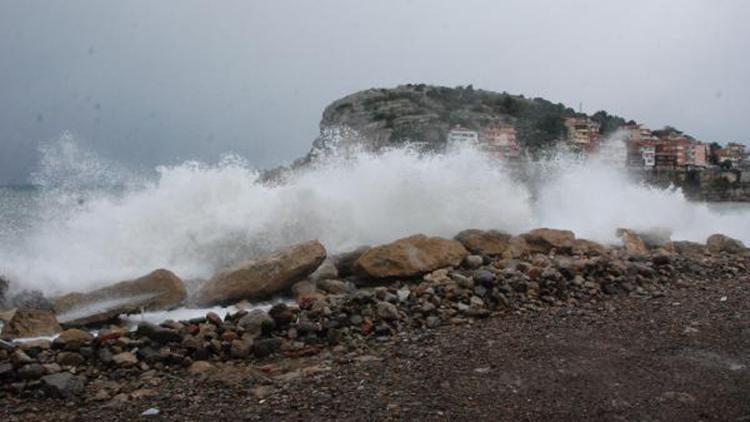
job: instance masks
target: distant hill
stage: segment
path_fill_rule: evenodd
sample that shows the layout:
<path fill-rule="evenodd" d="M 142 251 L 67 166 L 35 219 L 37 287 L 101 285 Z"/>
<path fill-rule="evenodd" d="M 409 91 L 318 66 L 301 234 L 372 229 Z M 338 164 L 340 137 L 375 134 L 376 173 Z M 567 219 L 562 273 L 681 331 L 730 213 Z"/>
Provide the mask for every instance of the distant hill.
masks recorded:
<path fill-rule="evenodd" d="M 440 150 L 444 145 L 448 131 L 457 124 L 477 131 L 491 122 L 501 121 L 515 125 L 520 147 L 533 154 L 550 146 L 566 136 L 564 118 L 586 115 L 560 103 L 556 104 L 541 98 L 527 98 L 523 96 L 475 89 L 471 86 L 453 88 L 420 84 L 408 84 L 389 89 L 370 89 L 352 94 L 335 101 L 324 110 L 320 125 L 322 134 L 314 143 L 316 149 L 325 148 L 330 140 L 328 130 L 332 128 L 343 127 L 351 128 L 359 134 L 366 147 L 375 150 L 390 146 L 396 146 L 407 141 L 420 142 L 428 149 Z M 602 134 L 607 135 L 627 122 L 622 117 L 611 115 L 603 110 L 588 116 L 600 124 Z"/>

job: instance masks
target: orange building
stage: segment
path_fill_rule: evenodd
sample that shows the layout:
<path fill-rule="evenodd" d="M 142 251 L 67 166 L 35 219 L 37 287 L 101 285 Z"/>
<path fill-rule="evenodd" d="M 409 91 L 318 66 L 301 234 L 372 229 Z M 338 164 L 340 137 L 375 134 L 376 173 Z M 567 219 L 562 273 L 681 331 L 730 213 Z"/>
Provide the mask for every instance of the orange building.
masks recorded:
<path fill-rule="evenodd" d="M 708 152 L 708 145 L 704 144 L 686 136 L 681 134 L 673 133 L 661 138 L 657 141 L 655 151 L 655 163 L 657 167 L 666 168 L 678 168 L 694 166 L 703 167 L 707 166 Z"/>
<path fill-rule="evenodd" d="M 480 144 L 490 153 L 502 159 L 513 159 L 519 157 L 519 149 L 516 131 L 512 125 L 500 123 L 492 123 L 481 130 L 479 137 Z"/>
<path fill-rule="evenodd" d="M 596 122 L 586 116 L 581 117 L 571 117 L 565 119 L 565 125 L 567 129 L 567 140 L 568 144 L 576 148 L 586 151 L 590 151 L 595 149 L 600 137 L 600 125 Z"/>

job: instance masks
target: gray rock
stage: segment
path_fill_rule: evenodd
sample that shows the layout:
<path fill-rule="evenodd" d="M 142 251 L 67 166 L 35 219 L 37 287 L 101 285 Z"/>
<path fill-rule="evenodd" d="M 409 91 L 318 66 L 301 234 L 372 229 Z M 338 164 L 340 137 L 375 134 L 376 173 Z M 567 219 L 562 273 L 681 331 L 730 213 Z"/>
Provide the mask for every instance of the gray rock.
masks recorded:
<path fill-rule="evenodd" d="M 112 362 L 113 356 L 111 352 L 108 348 L 104 347 L 98 350 L 97 356 L 99 360 L 100 361 L 106 364 L 110 363 Z"/>
<path fill-rule="evenodd" d="M 177 332 L 173 330 L 148 323 L 143 322 L 138 325 L 136 332 L 136 335 L 146 337 L 159 344 L 178 343 L 182 342 L 182 336 Z"/>
<path fill-rule="evenodd" d="M 476 269 L 482 266 L 483 264 L 483 259 L 481 256 L 477 255 L 468 255 L 464 260 L 464 266 L 469 269 Z"/>
<path fill-rule="evenodd" d="M 480 298 L 476 296 L 472 296 L 470 299 L 470 306 L 473 308 L 483 308 L 484 306 L 484 301 Z"/>
<path fill-rule="evenodd" d="M 268 312 L 269 316 L 272 318 L 276 326 L 282 328 L 287 326 L 294 320 L 295 314 L 290 307 L 283 303 L 276 303 Z"/>
<path fill-rule="evenodd" d="M 322 279 L 317 282 L 317 286 L 319 289 L 331 294 L 340 294 L 349 293 L 354 291 L 355 287 L 351 284 L 341 280 L 333 279 Z"/>
<path fill-rule="evenodd" d="M 272 331 L 275 325 L 274 320 L 269 314 L 261 310 L 255 310 L 244 316 L 238 321 L 237 325 L 243 328 L 246 335 L 249 335 L 253 337 L 257 337 L 265 333 Z"/>
<path fill-rule="evenodd" d="M 49 375 L 47 375 L 41 378 L 42 388 L 49 396 L 66 399 L 71 399 L 82 394 L 84 391 L 84 378 L 81 376 L 77 376 L 67 372 L 63 372 Z"/>
<path fill-rule="evenodd" d="M 136 356 L 129 352 L 123 352 L 118 354 L 117 354 L 112 357 L 113 362 L 118 366 L 123 367 L 129 367 L 134 366 L 139 362 Z"/>
<path fill-rule="evenodd" d="M 338 269 L 335 264 L 331 258 L 327 258 L 309 277 L 313 281 L 317 282 L 328 279 L 335 279 L 339 277 Z"/>
<path fill-rule="evenodd" d="M 376 299 L 375 294 L 372 290 L 357 290 L 352 296 L 352 300 L 360 304 L 366 304 L 375 302 Z"/>
<path fill-rule="evenodd" d="M 602 291 L 606 294 L 611 295 L 615 295 L 620 293 L 621 291 L 620 289 L 617 285 L 609 283 L 608 284 L 604 284 L 602 287 Z"/>
<path fill-rule="evenodd" d="M 275 338 L 266 338 L 255 341 L 253 345 L 253 352 L 256 357 L 261 358 L 268 356 L 273 353 L 277 351 L 281 348 L 283 341 L 279 338 L 273 337 Z"/>
<path fill-rule="evenodd" d="M 33 362 L 33 359 L 27 355 L 24 351 L 20 350 L 15 350 L 11 355 L 11 360 L 14 364 L 19 365 L 27 364 Z"/>
<path fill-rule="evenodd" d="M 57 373 L 62 371 L 62 367 L 59 364 L 55 363 L 52 363 L 48 364 L 44 364 L 43 366 L 47 374 L 52 374 Z"/>
<path fill-rule="evenodd" d="M 14 373 L 13 365 L 9 362 L 2 362 L 4 363 L 0 363 L 0 379 L 7 379 L 12 377 Z"/>
<path fill-rule="evenodd" d="M 73 352 L 60 352 L 56 358 L 56 362 L 63 366 L 72 366 L 74 367 L 82 365 L 85 361 L 85 360 L 81 354 Z"/>
<path fill-rule="evenodd" d="M 391 303 L 387 302 L 381 302 L 383 301 L 377 303 L 377 312 L 378 316 L 384 320 L 388 321 L 397 320 L 399 316 L 398 308 Z"/>
<path fill-rule="evenodd" d="M 233 340 L 231 343 L 230 351 L 231 357 L 239 359 L 243 359 L 247 358 L 250 354 L 253 348 L 253 341 Z"/>
<path fill-rule="evenodd" d="M 452 273 L 450 276 L 456 283 L 459 286 L 464 288 L 471 289 L 474 287 L 474 281 L 470 278 L 469 278 L 457 273 Z"/>
<path fill-rule="evenodd" d="M 19 378 L 26 380 L 34 380 L 39 378 L 43 376 L 46 372 L 46 371 L 43 365 L 36 363 L 32 363 L 22 367 L 17 370 L 17 374 Z"/>
<path fill-rule="evenodd" d="M 474 272 L 473 277 L 475 283 L 488 287 L 492 285 L 495 279 L 495 275 L 492 272 L 484 270 L 479 270 Z"/>
<path fill-rule="evenodd" d="M 393 334 L 393 330 L 392 329 L 389 325 L 385 323 L 381 323 L 376 326 L 374 330 L 374 334 L 378 337 L 382 337 L 389 336 Z"/>
<path fill-rule="evenodd" d="M 426 320 L 426 326 L 429 328 L 435 328 L 441 325 L 442 322 L 440 318 L 436 316 L 428 316 Z"/>
<path fill-rule="evenodd" d="M 436 310 L 436 309 L 435 305 L 429 302 L 427 302 L 422 305 L 420 309 L 422 313 L 428 314 Z"/>

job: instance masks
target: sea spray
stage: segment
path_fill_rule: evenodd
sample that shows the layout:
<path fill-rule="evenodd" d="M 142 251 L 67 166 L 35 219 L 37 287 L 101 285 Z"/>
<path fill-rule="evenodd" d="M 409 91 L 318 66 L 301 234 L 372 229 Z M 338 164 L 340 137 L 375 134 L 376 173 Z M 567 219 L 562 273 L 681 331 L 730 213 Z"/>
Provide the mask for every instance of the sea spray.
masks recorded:
<path fill-rule="evenodd" d="M 477 151 L 467 148 L 448 155 L 424 155 L 409 149 L 397 149 L 378 154 L 360 152 L 343 156 L 334 154 L 288 176 L 284 183 L 270 185 L 259 182 L 259 173 L 237 157 L 229 157 L 215 165 L 193 162 L 160 167 L 153 181 L 117 189 L 112 193 L 100 188 L 89 190 L 64 189 L 59 195 L 79 194 L 83 201 L 40 201 L 40 206 L 54 206 L 40 212 L 43 216 L 25 237 L 14 243 L 11 249 L 3 248 L 0 260 L 8 265 L 10 276 L 24 286 L 43 289 L 51 293 L 85 290 L 115 281 L 139 276 L 159 267 L 169 268 L 185 279 L 207 277 L 217 269 L 289 244 L 317 238 L 333 253 L 361 245 L 378 243 L 419 232 L 450 237 L 466 227 L 493 228 L 515 231 L 531 228 L 533 221 L 528 194 L 523 185 L 514 182 L 504 168 Z"/>
<path fill-rule="evenodd" d="M 158 167 L 154 176 L 126 172 L 82 149 L 68 136 L 62 149 L 48 147 L 38 175 L 62 175 L 51 177 L 29 213 L 35 221 L 22 235 L 0 241 L 0 264 L 17 288 L 39 288 L 50 294 L 85 290 L 143 275 L 159 267 L 170 269 L 185 279 L 207 278 L 215 270 L 290 244 L 318 238 L 332 254 L 365 244 L 387 242 L 416 232 L 449 237 L 466 228 L 498 229 L 517 234 L 539 226 L 572 229 L 580 236 L 608 243 L 616 242 L 615 229 L 622 226 L 637 229 L 668 228 L 676 239 L 703 241 L 710 233 L 721 232 L 746 240 L 750 239 L 746 210 L 722 216 L 704 204 L 687 202 L 679 190 L 650 188 L 630 179 L 624 171 L 596 159 L 580 159 L 564 153 L 528 165 L 524 172 L 515 171 L 469 147 L 456 148 L 443 154 L 420 153 L 408 147 L 376 153 L 347 148 L 345 155 L 331 151 L 320 155 L 308 165 L 287 173 L 282 182 L 269 183 L 240 157 L 228 156 L 216 164 L 193 162 Z M 533 183 L 518 174 L 536 174 Z"/>

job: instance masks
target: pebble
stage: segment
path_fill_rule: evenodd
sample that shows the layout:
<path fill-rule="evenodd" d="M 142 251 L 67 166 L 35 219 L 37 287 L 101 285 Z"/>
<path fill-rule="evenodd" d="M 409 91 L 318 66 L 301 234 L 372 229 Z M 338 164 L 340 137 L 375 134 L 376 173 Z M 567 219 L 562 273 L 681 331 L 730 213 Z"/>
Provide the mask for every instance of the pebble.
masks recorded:
<path fill-rule="evenodd" d="M 121 367 L 128 367 L 136 365 L 139 362 L 136 356 L 129 352 L 122 352 L 112 357 L 112 361 L 117 365 Z"/>
<path fill-rule="evenodd" d="M 399 319 L 399 315 L 398 308 L 394 304 L 387 302 L 381 302 L 383 301 L 377 303 L 377 310 L 378 316 L 385 320 L 391 321 Z"/>
<path fill-rule="evenodd" d="M 482 266 L 483 264 L 483 260 L 481 256 L 477 255 L 468 255 L 464 260 L 464 266 L 469 269 L 476 269 Z"/>
<path fill-rule="evenodd" d="M 160 414 L 160 410 L 157 408 L 150 408 L 141 413 L 141 416 L 147 417 L 152 416 L 156 416 Z"/>

